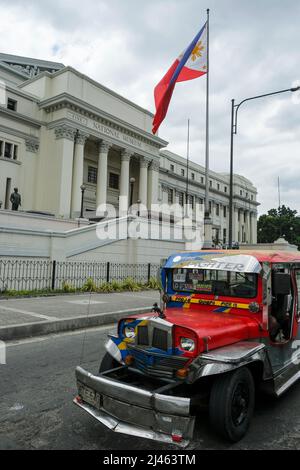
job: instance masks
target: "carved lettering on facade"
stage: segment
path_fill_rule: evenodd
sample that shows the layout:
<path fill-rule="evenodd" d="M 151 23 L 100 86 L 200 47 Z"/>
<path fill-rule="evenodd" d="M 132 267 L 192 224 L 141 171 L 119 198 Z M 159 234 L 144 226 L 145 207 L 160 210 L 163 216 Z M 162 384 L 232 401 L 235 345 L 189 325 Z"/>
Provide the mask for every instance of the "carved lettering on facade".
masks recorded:
<path fill-rule="evenodd" d="M 86 118 L 76 113 L 72 112 L 68 112 L 68 118 L 73 120 L 99 132 L 104 135 L 125 143 L 130 145 L 136 148 L 147 151 L 152 153 L 154 149 L 153 147 L 137 139 L 117 130 L 110 127 L 102 124 L 94 120 Z"/>

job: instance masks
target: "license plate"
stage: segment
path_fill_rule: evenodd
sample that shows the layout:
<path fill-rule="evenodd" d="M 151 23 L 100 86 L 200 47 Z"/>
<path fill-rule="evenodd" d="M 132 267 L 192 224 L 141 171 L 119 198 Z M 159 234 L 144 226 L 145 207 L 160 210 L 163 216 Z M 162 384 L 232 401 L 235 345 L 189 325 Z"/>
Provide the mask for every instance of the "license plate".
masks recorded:
<path fill-rule="evenodd" d="M 79 394 L 84 402 L 85 402 L 98 409 L 100 408 L 100 395 L 95 391 L 90 388 L 83 385 L 79 385 L 78 388 Z"/>

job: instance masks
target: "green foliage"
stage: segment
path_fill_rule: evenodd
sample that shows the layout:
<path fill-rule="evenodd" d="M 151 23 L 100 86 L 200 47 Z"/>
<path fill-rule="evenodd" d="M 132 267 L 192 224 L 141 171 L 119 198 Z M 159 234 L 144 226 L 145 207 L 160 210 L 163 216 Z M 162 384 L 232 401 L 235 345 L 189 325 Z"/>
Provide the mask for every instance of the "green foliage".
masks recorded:
<path fill-rule="evenodd" d="M 146 285 L 147 288 L 155 290 L 159 290 L 160 288 L 159 282 L 158 281 L 155 277 L 151 277 L 149 281 Z"/>
<path fill-rule="evenodd" d="M 101 284 L 97 290 L 97 292 L 102 293 L 110 293 L 114 292 L 114 287 L 113 289 L 112 283 L 106 283 L 108 282 Z"/>
<path fill-rule="evenodd" d="M 123 281 L 121 285 L 122 289 L 122 290 L 133 291 L 139 291 L 142 289 L 141 285 L 135 282 L 132 278 L 128 277 Z"/>
<path fill-rule="evenodd" d="M 63 292 L 68 293 L 72 293 L 76 292 L 76 288 L 71 285 L 71 284 L 66 281 L 63 281 L 62 286 L 62 288 Z"/>
<path fill-rule="evenodd" d="M 81 290 L 84 292 L 96 292 L 98 288 L 97 287 L 97 286 L 92 278 L 88 278 L 83 286 Z"/>
<path fill-rule="evenodd" d="M 268 213 L 261 216 L 258 221 L 258 243 L 272 243 L 280 237 L 284 238 L 291 244 L 297 245 L 300 250 L 300 218 L 297 214 L 297 211 L 283 205 L 276 209 L 272 209 L 268 211 Z"/>

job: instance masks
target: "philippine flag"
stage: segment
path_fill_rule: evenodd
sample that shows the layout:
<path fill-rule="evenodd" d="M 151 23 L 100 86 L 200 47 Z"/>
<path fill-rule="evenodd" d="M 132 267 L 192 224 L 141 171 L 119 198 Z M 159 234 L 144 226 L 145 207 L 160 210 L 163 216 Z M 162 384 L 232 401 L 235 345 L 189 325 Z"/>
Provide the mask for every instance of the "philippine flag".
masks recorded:
<path fill-rule="evenodd" d="M 162 79 L 155 88 L 154 93 L 156 111 L 153 122 L 153 127 L 152 132 L 155 134 L 166 115 L 176 82 L 191 80 L 201 76 L 207 73 L 207 22 L 205 24 L 188 47 L 175 61 Z"/>

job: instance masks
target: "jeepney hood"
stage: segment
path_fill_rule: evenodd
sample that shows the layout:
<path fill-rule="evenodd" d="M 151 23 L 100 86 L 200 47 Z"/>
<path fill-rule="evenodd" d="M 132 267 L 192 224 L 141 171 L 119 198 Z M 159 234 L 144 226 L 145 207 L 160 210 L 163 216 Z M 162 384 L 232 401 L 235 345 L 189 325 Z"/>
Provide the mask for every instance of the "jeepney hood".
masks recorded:
<path fill-rule="evenodd" d="M 167 321 L 175 325 L 190 329 L 196 333 L 199 339 L 204 338 L 208 338 L 208 343 L 209 349 L 214 349 L 243 340 L 259 338 L 260 334 L 260 324 L 257 317 L 248 315 L 240 315 L 236 313 L 217 313 L 204 309 L 200 311 L 195 309 L 168 308 L 165 312 Z"/>

